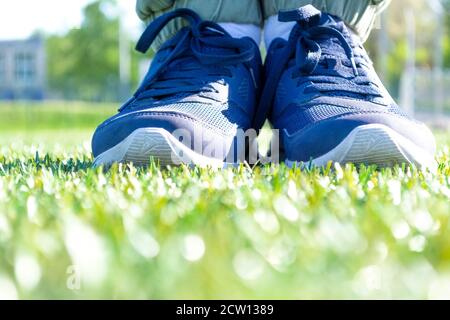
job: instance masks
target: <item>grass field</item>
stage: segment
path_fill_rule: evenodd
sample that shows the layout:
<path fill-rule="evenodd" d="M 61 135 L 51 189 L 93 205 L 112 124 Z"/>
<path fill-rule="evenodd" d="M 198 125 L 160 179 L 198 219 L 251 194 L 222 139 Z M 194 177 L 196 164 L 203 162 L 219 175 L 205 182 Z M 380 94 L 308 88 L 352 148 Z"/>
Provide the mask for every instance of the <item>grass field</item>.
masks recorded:
<path fill-rule="evenodd" d="M 278 166 L 250 168 L 243 167 L 218 171 L 182 167 L 163 170 L 154 165 L 144 170 L 128 166 L 116 166 L 107 172 L 91 168 L 90 137 L 96 125 L 115 109 L 110 105 L 66 104 L 53 103 L 48 105 L 0 105 L 0 298 L 251 298 L 450 298 L 450 132 L 437 131 L 439 168 L 437 173 L 420 172 L 413 168 L 397 168 L 378 171 L 372 167 L 336 166 L 305 171 Z"/>

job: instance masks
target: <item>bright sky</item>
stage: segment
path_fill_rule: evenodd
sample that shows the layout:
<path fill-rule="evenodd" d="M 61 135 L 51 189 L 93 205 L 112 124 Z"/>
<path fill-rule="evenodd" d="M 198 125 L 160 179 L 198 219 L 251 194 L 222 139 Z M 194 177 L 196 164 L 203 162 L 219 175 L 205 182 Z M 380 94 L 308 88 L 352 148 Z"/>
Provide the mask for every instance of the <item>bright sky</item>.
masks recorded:
<path fill-rule="evenodd" d="M 11 39 L 21 39 L 26 38 L 32 34 L 35 30 L 41 30 L 50 33 L 62 33 L 72 28 L 77 28 L 80 24 L 82 20 L 82 10 L 85 5 L 93 0 L 0 0 L 0 40 Z M 140 21 L 134 11 L 135 5 L 135 0 L 118 0 L 121 7 L 121 13 L 124 18 L 127 29 L 132 36 L 137 37 L 142 30 Z"/>

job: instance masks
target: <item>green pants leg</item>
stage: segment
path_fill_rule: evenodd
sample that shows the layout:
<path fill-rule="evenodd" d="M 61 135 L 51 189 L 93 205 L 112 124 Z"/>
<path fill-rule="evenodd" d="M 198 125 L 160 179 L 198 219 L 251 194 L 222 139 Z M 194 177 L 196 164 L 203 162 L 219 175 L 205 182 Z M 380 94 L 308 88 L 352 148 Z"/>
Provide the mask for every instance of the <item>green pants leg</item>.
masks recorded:
<path fill-rule="evenodd" d="M 378 13 L 387 6 L 390 0 L 137 0 L 136 10 L 140 18 L 146 22 L 150 22 L 158 16 L 168 11 L 178 8 L 189 8 L 195 11 L 204 19 L 211 20 L 217 22 L 232 22 L 242 24 L 248 24 L 263 25 L 264 20 L 269 17 L 277 14 L 279 10 L 286 10 L 300 7 L 307 4 L 312 4 L 319 9 L 334 15 L 338 16 L 346 22 L 363 40 L 367 39 L 376 17 Z M 155 43 L 155 49 L 159 47 L 161 43 L 175 34 L 182 27 L 183 23 L 181 20 L 172 23 L 163 30 Z"/>
<path fill-rule="evenodd" d="M 262 5 L 265 19 L 277 14 L 279 10 L 287 10 L 297 8 L 305 5 L 310 4 L 323 11 L 339 17 L 360 36 L 360 37 L 364 42 L 369 35 L 378 14 L 385 8 L 386 8 L 391 0 L 262 0 Z"/>

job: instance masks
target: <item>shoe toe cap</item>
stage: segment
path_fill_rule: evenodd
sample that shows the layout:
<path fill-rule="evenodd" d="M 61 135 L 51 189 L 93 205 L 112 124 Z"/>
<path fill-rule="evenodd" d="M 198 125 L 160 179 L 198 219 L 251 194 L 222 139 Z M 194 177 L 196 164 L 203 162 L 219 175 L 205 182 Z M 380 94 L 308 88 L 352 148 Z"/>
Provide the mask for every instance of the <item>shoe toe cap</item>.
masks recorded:
<path fill-rule="evenodd" d="M 95 157 L 115 146 L 126 138 L 135 131 L 142 128 L 156 128 L 163 129 L 173 135 L 179 137 L 183 137 L 184 143 L 194 145 L 199 145 L 208 144 L 211 140 L 228 142 L 229 135 L 225 134 L 221 129 L 203 122 L 202 120 L 186 114 L 177 112 L 157 112 L 149 110 L 142 110 L 144 111 L 132 112 L 118 115 L 110 118 L 100 125 L 96 130 L 92 139 L 92 150 Z"/>
<path fill-rule="evenodd" d="M 396 114 L 375 112 L 368 112 L 366 113 L 360 113 L 348 114 L 312 123 L 298 131 L 293 133 L 285 131 L 282 137 L 285 149 L 287 159 L 298 161 L 307 161 L 322 156 L 336 147 L 356 128 L 367 125 L 379 125 L 387 127 L 412 142 L 418 147 L 430 154 L 434 154 L 436 146 L 433 134 L 424 124 Z"/>

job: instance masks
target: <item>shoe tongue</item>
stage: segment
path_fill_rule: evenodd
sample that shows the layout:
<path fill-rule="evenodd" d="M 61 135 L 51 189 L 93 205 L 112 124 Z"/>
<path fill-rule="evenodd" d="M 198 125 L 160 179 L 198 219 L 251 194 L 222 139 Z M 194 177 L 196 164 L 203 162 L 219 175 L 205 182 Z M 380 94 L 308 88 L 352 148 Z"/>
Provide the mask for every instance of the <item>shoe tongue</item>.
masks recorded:
<path fill-rule="evenodd" d="M 325 35 L 320 37 L 316 41 L 321 47 L 323 54 L 334 55 L 332 56 L 341 55 L 345 55 L 345 51 L 341 42 L 336 38 Z M 339 20 L 336 21 L 332 16 L 327 15 L 328 17 L 327 22 L 322 25 L 325 26 L 336 29 L 343 35 L 345 39 L 349 44 L 353 43 L 352 37 L 348 29 L 345 25 L 343 21 Z"/>
<path fill-rule="evenodd" d="M 213 30 L 209 31 L 207 31 L 206 34 L 203 34 L 204 39 L 208 41 L 208 38 L 212 38 L 214 40 L 210 40 L 208 44 L 205 43 L 200 41 L 200 49 L 202 53 L 211 54 L 222 55 L 228 53 L 232 54 L 236 54 L 236 49 L 220 47 L 219 45 L 221 40 L 223 39 L 220 38 L 226 39 L 232 37 L 227 33 L 223 34 Z M 217 46 L 213 44 L 217 43 Z"/>
<path fill-rule="evenodd" d="M 345 24 L 341 19 L 335 16 L 326 13 L 322 13 L 320 21 L 317 26 L 329 27 L 335 29 L 341 33 L 344 37 L 347 42 L 351 45 L 355 41 L 355 37 Z M 325 35 L 318 37 L 314 39 L 321 47 L 322 55 L 337 56 L 346 56 L 345 50 L 341 43 L 336 37 L 327 35 Z M 307 31 L 308 27 L 304 29 Z"/>
<path fill-rule="evenodd" d="M 328 68 L 334 68 L 335 64 L 340 64 L 339 73 L 343 73 L 351 75 L 354 75 L 350 62 L 346 63 L 345 61 L 349 58 L 342 42 L 334 35 L 328 33 L 324 33 L 314 36 L 311 40 L 315 41 L 320 47 L 321 51 L 320 64 L 326 64 Z M 326 13 L 321 13 L 319 21 L 315 20 L 315 21 L 310 18 L 307 25 L 303 22 L 297 24 L 297 30 L 292 32 L 290 36 L 290 40 L 297 41 L 297 37 L 303 32 L 308 33 L 308 29 L 316 27 L 326 27 L 335 29 L 341 33 L 350 46 L 355 43 L 355 37 L 340 18 L 331 15 Z M 291 61 L 291 65 L 296 62 Z"/>
<path fill-rule="evenodd" d="M 293 21 L 297 22 L 297 30 L 291 33 L 290 38 L 296 39 L 299 33 L 308 32 L 308 29 L 316 27 L 327 27 L 335 29 L 341 33 L 350 44 L 352 41 L 350 33 L 342 20 L 337 17 L 320 11 L 310 4 L 297 9 L 288 11 L 280 11 L 278 18 L 282 22 L 288 22 Z M 323 54 L 336 55 L 345 54 L 345 51 L 340 43 L 335 38 L 326 35 L 313 39 L 321 46 Z"/>
<path fill-rule="evenodd" d="M 234 49 L 217 47 L 206 45 L 205 45 L 201 47 L 201 51 L 202 53 L 211 54 L 217 54 L 222 55 L 228 53 L 234 53 L 235 55 L 236 51 Z"/>
<path fill-rule="evenodd" d="M 236 53 L 236 49 L 225 48 L 204 43 L 200 39 L 199 42 L 200 52 L 208 54 L 218 54 L 222 55 L 228 53 Z M 216 43 L 220 44 L 220 37 L 231 37 L 227 34 L 222 34 L 218 32 L 212 30 L 201 36 L 205 39 L 210 38 L 216 38 L 209 42 Z M 182 36 L 181 31 L 175 36 L 169 40 L 167 44 L 176 45 L 180 41 Z"/>
<path fill-rule="evenodd" d="M 309 27 L 317 25 L 320 23 L 322 12 L 317 9 L 312 5 L 307 5 L 294 10 L 284 11 L 280 11 L 278 16 L 279 22 L 290 22 L 295 21 L 299 23 L 303 27 Z"/>

